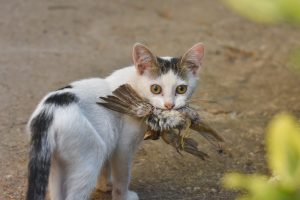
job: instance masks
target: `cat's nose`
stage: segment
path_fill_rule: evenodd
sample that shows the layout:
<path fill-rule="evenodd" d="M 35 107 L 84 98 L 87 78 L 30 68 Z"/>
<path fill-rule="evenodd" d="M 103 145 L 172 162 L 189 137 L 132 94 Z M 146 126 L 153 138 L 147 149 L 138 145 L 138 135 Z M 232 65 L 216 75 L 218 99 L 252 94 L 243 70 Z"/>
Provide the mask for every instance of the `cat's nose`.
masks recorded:
<path fill-rule="evenodd" d="M 171 110 L 174 106 L 174 104 L 172 103 L 168 103 L 170 102 L 164 104 L 164 105 L 166 109 Z"/>

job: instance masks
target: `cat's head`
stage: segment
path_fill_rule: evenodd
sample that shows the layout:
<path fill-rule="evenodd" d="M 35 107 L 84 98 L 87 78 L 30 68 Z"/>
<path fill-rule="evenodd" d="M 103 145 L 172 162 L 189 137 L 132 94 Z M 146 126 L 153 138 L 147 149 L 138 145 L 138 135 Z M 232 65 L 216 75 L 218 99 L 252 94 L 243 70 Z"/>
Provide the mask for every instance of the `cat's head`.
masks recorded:
<path fill-rule="evenodd" d="M 154 106 L 163 109 L 176 109 L 186 105 L 187 101 L 191 96 L 197 86 L 198 76 L 204 54 L 204 44 L 198 43 L 188 50 L 183 56 L 178 58 L 168 57 L 158 57 L 151 53 L 151 52 L 148 48 L 141 44 L 135 44 L 133 48 L 133 61 L 136 68 L 137 79 L 135 84 L 139 94 L 145 98 Z"/>

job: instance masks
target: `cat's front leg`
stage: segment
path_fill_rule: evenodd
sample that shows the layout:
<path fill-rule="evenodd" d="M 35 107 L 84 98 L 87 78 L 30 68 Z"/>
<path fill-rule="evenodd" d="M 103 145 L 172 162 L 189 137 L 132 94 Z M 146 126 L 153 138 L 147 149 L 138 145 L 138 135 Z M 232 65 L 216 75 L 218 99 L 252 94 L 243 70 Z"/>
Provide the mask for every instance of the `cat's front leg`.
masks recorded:
<path fill-rule="evenodd" d="M 112 187 L 111 170 L 111 165 L 109 160 L 107 160 L 103 166 L 101 170 L 100 176 L 98 178 L 97 188 L 101 191 L 104 192 L 108 192 L 112 191 Z"/>
<path fill-rule="evenodd" d="M 131 152 L 124 146 L 121 147 L 119 146 L 112 157 L 112 164 L 113 184 L 112 199 L 115 200 L 139 200 L 138 195 L 134 192 L 129 190 L 130 178 L 131 174 L 130 173 L 132 158 Z"/>
<path fill-rule="evenodd" d="M 143 133 L 141 129 L 137 129 L 133 124 L 129 125 L 125 125 L 123 130 L 120 136 L 119 142 L 112 156 L 111 161 L 112 166 L 113 184 L 113 190 L 112 194 L 113 200 L 139 200 L 138 195 L 134 192 L 129 190 L 131 166 L 133 157 L 138 146 L 143 139 Z"/>

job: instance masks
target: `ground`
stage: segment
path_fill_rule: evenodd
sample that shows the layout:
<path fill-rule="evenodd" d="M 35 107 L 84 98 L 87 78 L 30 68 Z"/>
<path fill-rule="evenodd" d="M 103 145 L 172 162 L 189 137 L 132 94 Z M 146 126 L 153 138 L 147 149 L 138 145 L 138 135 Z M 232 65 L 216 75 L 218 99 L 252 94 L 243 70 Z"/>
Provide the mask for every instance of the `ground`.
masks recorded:
<path fill-rule="evenodd" d="M 268 25 L 256 24 L 238 16 L 219 1 L 206 0 L 170 1 L 108 1 L 86 0 L 48 1 L 20 0 L 10 1 L 0 0 L 0 103 L 0 199 L 24 199 L 26 187 L 28 140 L 25 130 L 27 120 L 40 99 L 49 91 L 62 87 L 72 81 L 88 77 L 104 77 L 114 70 L 131 63 L 131 47 L 136 42 L 143 42 L 158 55 L 180 55 L 195 43 L 200 41 L 206 44 L 206 52 L 199 87 L 194 97 L 194 103 L 203 117 L 226 139 L 227 155 L 220 156 L 199 136 L 193 135 L 201 144 L 201 148 L 211 155 L 210 161 L 203 161 L 189 155 L 180 156 L 175 150 L 159 141 L 145 141 L 138 152 L 133 166 L 131 188 L 139 193 L 141 199 L 154 200 L 159 199 L 166 200 L 177 199 L 230 200 L 235 198 L 236 193 L 222 188 L 221 179 L 225 172 L 234 171 L 249 173 L 268 173 L 265 157 L 264 140 L 266 127 L 270 119 L 279 111 L 288 111 L 300 118 L 300 77 L 288 65 L 289 52 L 300 44 L 299 29 L 286 25 Z M 92 198 L 100 197 L 110 200 L 110 195 L 96 191 Z M 209 103 L 200 99 L 213 100 L 217 103 Z"/>

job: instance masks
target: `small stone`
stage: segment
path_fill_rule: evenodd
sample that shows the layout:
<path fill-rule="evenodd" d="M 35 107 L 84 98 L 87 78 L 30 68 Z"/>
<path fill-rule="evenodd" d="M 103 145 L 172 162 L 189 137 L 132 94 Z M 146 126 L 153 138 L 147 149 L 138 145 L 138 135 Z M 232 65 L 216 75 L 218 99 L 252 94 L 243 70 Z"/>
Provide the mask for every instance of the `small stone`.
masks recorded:
<path fill-rule="evenodd" d="M 200 190 L 200 187 L 194 187 L 193 190 L 195 191 Z"/>
<path fill-rule="evenodd" d="M 5 178 L 6 179 L 8 180 L 12 178 L 12 175 L 6 175 Z"/>
<path fill-rule="evenodd" d="M 197 174 L 197 176 L 202 176 L 203 175 L 203 171 L 198 171 Z"/>

